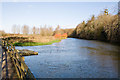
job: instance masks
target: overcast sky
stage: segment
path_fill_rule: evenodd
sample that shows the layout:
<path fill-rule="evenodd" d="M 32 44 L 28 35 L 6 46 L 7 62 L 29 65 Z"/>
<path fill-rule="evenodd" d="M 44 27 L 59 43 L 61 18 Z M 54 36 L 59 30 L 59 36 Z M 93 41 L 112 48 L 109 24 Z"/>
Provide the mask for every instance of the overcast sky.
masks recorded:
<path fill-rule="evenodd" d="M 0 4 L 0 12 L 1 10 L 0 17 L 0 30 L 5 30 L 5 32 L 11 32 L 11 29 L 14 24 L 22 26 L 26 24 L 27 25 L 31 27 L 33 26 L 40 27 L 40 25 L 42 26 L 46 25 L 45 24 L 49 26 L 53 26 L 54 28 L 58 25 L 60 25 L 61 28 L 75 28 L 78 24 L 84 20 L 87 21 L 93 15 L 97 16 L 99 14 L 104 11 L 105 8 L 107 8 L 111 14 L 115 14 L 117 13 L 117 9 L 118 3 L 116 2 L 16 2 L 19 0 L 14 0 L 15 2 L 2 2 Z"/>

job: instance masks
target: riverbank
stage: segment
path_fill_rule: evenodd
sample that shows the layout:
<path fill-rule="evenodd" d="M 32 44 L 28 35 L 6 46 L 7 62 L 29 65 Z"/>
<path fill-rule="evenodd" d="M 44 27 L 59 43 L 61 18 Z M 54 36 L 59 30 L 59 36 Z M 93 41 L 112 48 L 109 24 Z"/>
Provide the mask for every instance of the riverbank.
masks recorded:
<path fill-rule="evenodd" d="M 60 39 L 55 39 L 57 40 L 53 40 L 49 42 L 43 42 L 45 43 L 41 42 L 23 42 L 25 43 L 18 42 L 12 44 L 15 46 L 33 46 L 44 45 L 48 45 L 59 42 L 62 40 Z"/>
<path fill-rule="evenodd" d="M 23 59 L 20 51 L 20 53 L 17 52 L 19 51 L 14 48 L 12 44 L 8 42 L 4 39 L 4 41 L 3 39 L 4 45 L 2 45 L 2 52 L 1 54 L 5 56 L 2 56 L 2 64 L 1 62 L 2 66 L 1 64 L 2 69 L 1 73 L 2 75 L 1 79 L 22 79 L 20 80 L 31 78 L 34 80 L 36 80 L 33 74 L 28 67 L 24 61 L 24 57 Z M 11 47 L 8 46 L 11 45 Z M 6 66 L 8 67 L 3 67 Z M 2 42 L 0 43 L 2 44 Z M 30 54 L 29 52 L 28 54 Z"/>
<path fill-rule="evenodd" d="M 105 14 L 101 14 L 97 16 L 98 17 L 92 16 L 91 19 L 86 22 L 84 20 L 82 23 L 78 24 L 78 25 L 70 36 L 70 37 L 75 38 L 85 39 L 90 40 L 98 40 L 107 42 L 120 44 L 120 30 L 119 23 L 120 23 L 118 19 L 119 15 L 118 17 L 119 14 L 115 15 L 107 14 L 109 15 Z"/>
<path fill-rule="evenodd" d="M 11 35 L 3 37 L 4 38 L 6 39 L 15 46 L 32 46 L 45 45 L 49 45 L 54 43 L 59 42 L 63 39 L 66 39 L 64 38 L 56 38 L 53 36 L 47 36 L 33 35 L 25 35 L 21 34 L 17 34 L 15 35 Z"/>

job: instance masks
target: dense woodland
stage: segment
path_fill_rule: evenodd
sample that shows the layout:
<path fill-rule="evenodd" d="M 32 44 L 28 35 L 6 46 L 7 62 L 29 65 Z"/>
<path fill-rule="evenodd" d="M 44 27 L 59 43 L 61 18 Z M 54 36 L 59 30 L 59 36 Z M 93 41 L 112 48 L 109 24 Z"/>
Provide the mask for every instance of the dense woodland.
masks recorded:
<path fill-rule="evenodd" d="M 81 22 L 83 23 L 78 24 L 78 25 L 75 29 L 71 35 L 71 37 L 81 38 L 86 39 L 99 40 L 113 42 L 120 42 L 120 25 L 119 27 L 120 21 L 118 19 L 118 15 L 120 14 L 114 15 L 108 14 L 107 10 L 103 11 L 106 13 L 100 14 L 100 15 L 96 17 L 93 15 L 90 20 L 88 20 L 85 24 L 85 21 Z"/>

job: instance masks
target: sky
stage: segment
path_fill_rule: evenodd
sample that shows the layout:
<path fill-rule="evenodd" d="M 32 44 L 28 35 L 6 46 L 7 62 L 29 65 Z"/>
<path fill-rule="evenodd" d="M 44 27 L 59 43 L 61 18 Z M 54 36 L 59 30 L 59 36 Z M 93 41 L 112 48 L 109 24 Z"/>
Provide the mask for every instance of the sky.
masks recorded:
<path fill-rule="evenodd" d="M 0 2 L 119 2 L 119 0 L 0 0 Z"/>
<path fill-rule="evenodd" d="M 0 30 L 4 30 L 5 32 L 10 33 L 12 32 L 12 26 L 15 24 L 20 26 L 27 25 L 32 28 L 34 26 L 38 27 L 46 25 L 48 26 L 52 26 L 54 28 L 58 26 L 56 25 L 60 25 L 60 27 L 65 29 L 66 28 L 74 28 L 80 23 L 84 20 L 86 21 L 91 18 L 92 14 L 93 15 L 97 16 L 98 15 L 102 12 L 103 12 L 105 8 L 107 8 L 111 14 L 117 14 L 117 10 L 118 2 L 20 2 L 16 0 L 13 0 L 16 2 L 1 2 L 0 5 Z"/>

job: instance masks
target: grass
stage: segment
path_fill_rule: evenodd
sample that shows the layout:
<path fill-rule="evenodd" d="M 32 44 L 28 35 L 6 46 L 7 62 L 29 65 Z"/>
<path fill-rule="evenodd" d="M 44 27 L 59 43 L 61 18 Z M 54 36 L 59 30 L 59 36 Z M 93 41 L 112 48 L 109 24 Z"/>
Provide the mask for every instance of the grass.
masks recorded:
<path fill-rule="evenodd" d="M 25 42 L 23 43 L 17 42 L 12 45 L 16 46 L 32 46 L 45 45 L 50 45 L 54 43 L 60 42 L 62 40 L 60 39 L 55 39 L 57 40 L 53 40 L 49 42 L 44 43 L 40 42 Z"/>

